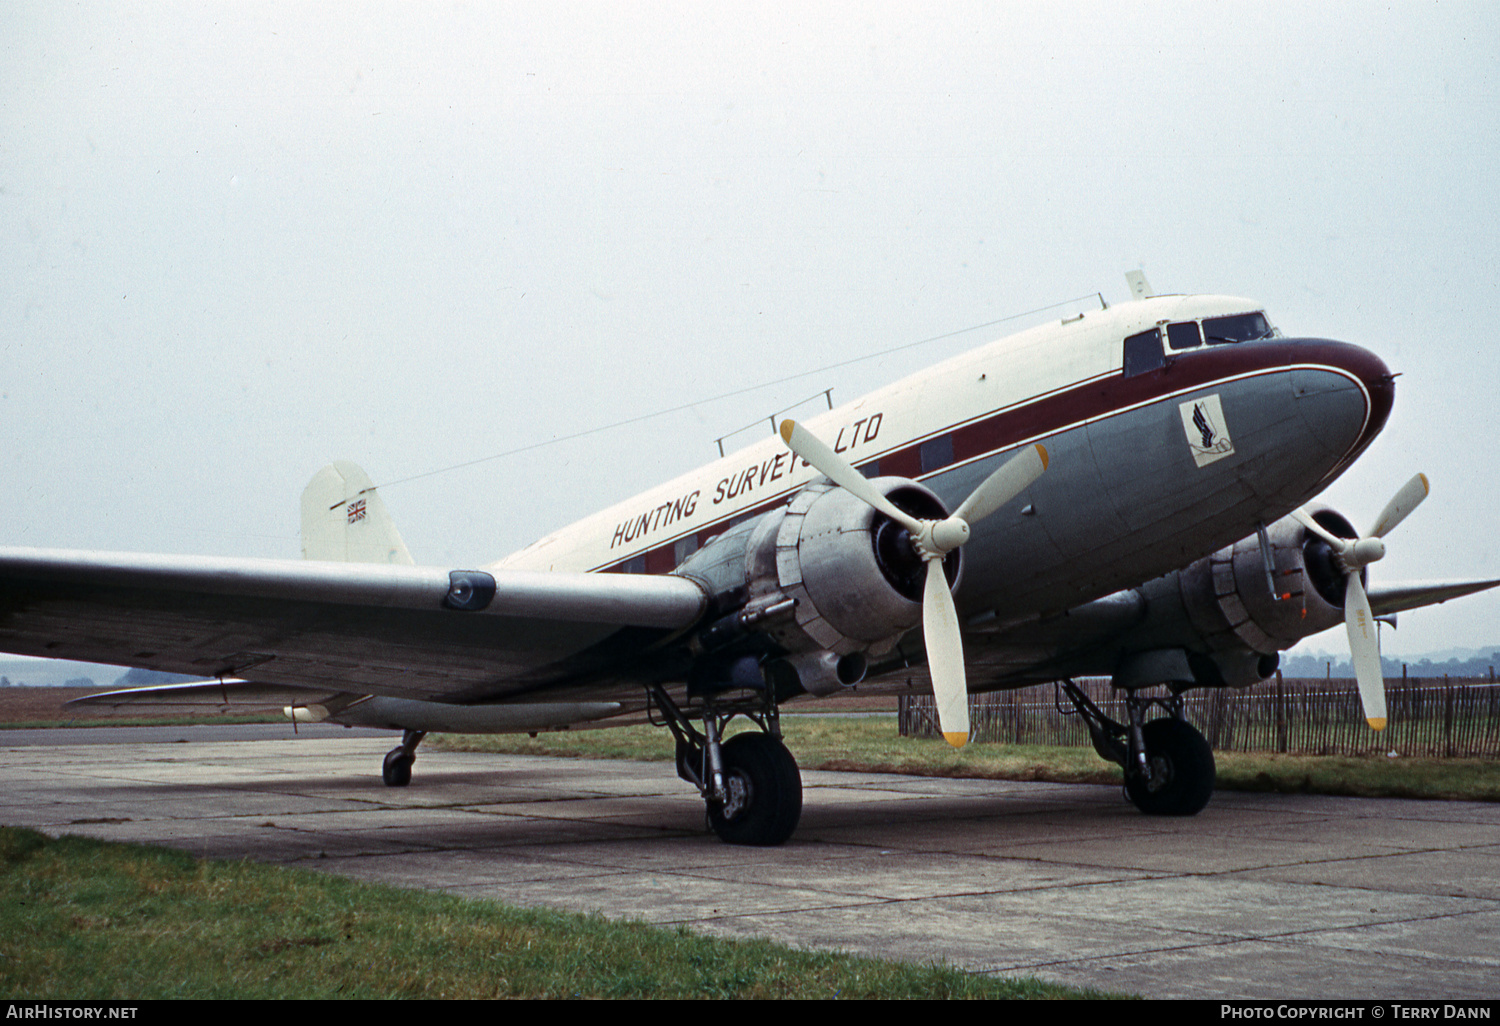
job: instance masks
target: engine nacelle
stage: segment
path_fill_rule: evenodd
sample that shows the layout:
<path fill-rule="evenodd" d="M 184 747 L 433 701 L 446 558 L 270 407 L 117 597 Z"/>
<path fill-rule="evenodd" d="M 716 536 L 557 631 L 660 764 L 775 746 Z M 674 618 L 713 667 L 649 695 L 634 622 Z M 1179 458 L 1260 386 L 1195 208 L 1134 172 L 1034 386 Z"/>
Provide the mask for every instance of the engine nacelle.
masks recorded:
<path fill-rule="evenodd" d="M 902 636 L 920 623 L 927 566 L 915 552 L 907 530 L 846 491 L 825 481 L 803 488 L 786 506 L 735 526 L 706 545 L 677 570 L 707 587 L 722 615 L 697 636 L 702 653 L 723 660 L 737 652 L 756 658 L 774 675 L 793 675 L 801 689 L 825 694 L 861 680 L 868 660 L 887 654 Z M 931 490 L 905 478 L 877 478 L 871 482 L 897 506 L 922 519 L 944 519 L 949 513 Z M 961 557 L 956 550 L 943 561 L 950 588 L 960 579 Z"/>
<path fill-rule="evenodd" d="M 1227 655 L 1235 651 L 1270 655 L 1291 647 L 1304 638 L 1342 624 L 1345 572 L 1335 559 L 1329 545 L 1289 516 L 1267 528 L 1265 543 L 1255 534 L 1190 565 L 1179 573 L 1181 596 L 1191 624 L 1211 653 Z M 1339 537 L 1357 536 L 1347 520 L 1328 508 L 1314 506 L 1309 511 L 1320 524 Z"/>
<path fill-rule="evenodd" d="M 841 655 L 856 653 L 883 654 L 920 622 L 926 567 L 911 546 L 909 532 L 850 493 L 823 482 L 802 489 L 779 515 L 770 515 L 747 547 L 747 579 L 751 605 L 791 598 L 797 602 L 792 616 L 767 623 L 762 630 L 788 651 L 824 650 Z M 945 518 L 948 512 L 931 490 L 905 478 L 876 478 L 871 482 L 897 506 L 922 519 Z M 950 587 L 957 586 L 961 565 L 958 551 L 947 557 L 944 566 Z"/>

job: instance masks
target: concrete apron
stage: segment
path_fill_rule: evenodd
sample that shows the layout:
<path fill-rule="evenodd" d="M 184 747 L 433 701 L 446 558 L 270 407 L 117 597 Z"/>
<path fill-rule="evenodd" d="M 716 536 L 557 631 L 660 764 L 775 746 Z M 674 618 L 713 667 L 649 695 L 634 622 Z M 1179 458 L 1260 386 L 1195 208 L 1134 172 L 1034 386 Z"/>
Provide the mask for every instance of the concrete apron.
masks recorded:
<path fill-rule="evenodd" d="M 722 937 L 765 937 L 790 944 L 914 961 L 944 960 L 970 971 L 1023 976 L 1154 997 L 1247 998 L 1475 999 L 1500 997 L 1500 804 L 1218 793 L 1203 814 L 1187 819 L 1144 818 L 1113 787 L 932 779 L 880 774 L 808 772 L 802 824 L 788 845 L 770 849 L 729 847 L 706 830 L 701 800 L 667 765 L 420 751 L 409 788 L 383 787 L 379 762 L 394 740 L 323 731 L 252 741 L 196 740 L 193 728 L 175 728 L 179 743 L 25 744 L 6 751 L 0 823 L 104 839 L 170 845 L 207 858 L 248 858 L 404 886 L 691 928 Z"/>

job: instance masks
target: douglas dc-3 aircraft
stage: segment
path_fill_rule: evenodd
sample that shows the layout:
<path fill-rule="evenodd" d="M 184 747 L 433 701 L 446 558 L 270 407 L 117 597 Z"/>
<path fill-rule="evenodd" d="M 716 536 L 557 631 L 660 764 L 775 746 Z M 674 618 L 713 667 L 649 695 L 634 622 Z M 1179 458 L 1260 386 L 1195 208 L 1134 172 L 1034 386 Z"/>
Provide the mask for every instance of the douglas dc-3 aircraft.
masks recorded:
<path fill-rule="evenodd" d="M 1309 502 L 1363 453 L 1385 423 L 1394 399 L 1393 375 L 1375 354 L 1349 343 L 1283 336 L 1255 302 L 1224 296 L 1156 296 L 1133 274 L 1135 300 L 1041 326 L 968 352 L 753 445 L 548 536 L 482 570 L 415 566 L 367 476 L 347 462 L 320 471 L 303 495 L 303 562 L 19 549 L 0 549 L 0 650 L 175 671 L 215 680 L 91 696 L 90 703 L 282 705 L 292 718 L 403 729 L 403 742 L 385 758 L 385 783 L 406 785 L 425 731 L 502 732 L 653 721 L 676 735 L 678 773 L 701 790 L 716 834 L 734 844 L 778 844 L 794 833 L 802 808 L 800 772 L 779 736 L 779 704 L 795 697 L 932 682 L 943 732 L 954 745 L 968 739 L 967 694 L 1060 680 L 1104 757 L 1123 765 L 1128 796 L 1146 814 L 1193 815 L 1208 802 L 1214 782 L 1213 751 L 1181 713 L 1186 688 L 1244 686 L 1274 673 L 1281 649 L 1345 621 L 1370 725 L 1385 726 L 1375 618 L 1499 585 L 1499 580 L 1365 587 L 1366 567 L 1384 554 L 1384 539 L 1428 493 L 1426 477 L 1414 476 L 1362 535 L 1342 514 Z M 1107 674 L 1126 697 L 1127 723 L 1108 719 L 1070 680 Z M 726 725 L 740 715 L 759 727 L 726 739 Z"/>

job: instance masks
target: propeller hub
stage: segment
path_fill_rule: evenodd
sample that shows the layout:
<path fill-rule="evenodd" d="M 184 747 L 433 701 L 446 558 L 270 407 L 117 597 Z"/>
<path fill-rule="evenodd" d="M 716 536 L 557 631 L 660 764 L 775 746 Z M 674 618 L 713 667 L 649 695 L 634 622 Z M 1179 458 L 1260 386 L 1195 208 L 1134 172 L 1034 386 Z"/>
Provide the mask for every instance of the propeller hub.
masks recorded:
<path fill-rule="evenodd" d="M 1382 539 L 1373 537 L 1358 540 L 1349 546 L 1343 556 L 1351 571 L 1356 571 L 1367 565 L 1383 558 L 1386 554 L 1386 546 Z"/>
<path fill-rule="evenodd" d="M 946 554 L 966 543 L 970 536 L 970 528 L 967 521 L 954 516 L 933 524 L 931 531 L 931 541 L 938 555 Z"/>

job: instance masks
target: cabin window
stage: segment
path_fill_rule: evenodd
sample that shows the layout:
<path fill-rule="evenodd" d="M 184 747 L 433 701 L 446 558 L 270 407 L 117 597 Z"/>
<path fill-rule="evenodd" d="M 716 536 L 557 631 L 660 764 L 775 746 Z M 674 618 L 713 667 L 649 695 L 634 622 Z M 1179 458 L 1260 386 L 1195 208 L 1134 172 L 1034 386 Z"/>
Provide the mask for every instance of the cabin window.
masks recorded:
<path fill-rule="evenodd" d="M 1128 377 L 1163 368 L 1165 360 L 1159 331 L 1154 329 L 1127 337 L 1124 341 L 1124 355 L 1123 360 L 1124 376 Z"/>
<path fill-rule="evenodd" d="M 1197 321 L 1189 321 L 1170 324 L 1167 329 L 1169 347 L 1173 350 L 1179 350 L 1197 347 L 1202 344 L 1202 339 Z"/>
<path fill-rule="evenodd" d="M 1273 332 L 1268 321 L 1262 312 L 1257 311 L 1253 313 L 1206 319 L 1202 322 L 1205 339 L 1211 345 L 1227 344 L 1248 341 L 1254 341 L 1271 337 Z"/>
<path fill-rule="evenodd" d="M 929 440 L 921 444 L 920 449 L 921 469 L 923 473 L 930 473 L 952 464 L 954 460 L 953 440 L 951 435 L 943 435 Z"/>

